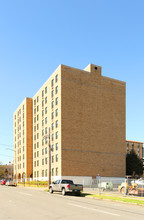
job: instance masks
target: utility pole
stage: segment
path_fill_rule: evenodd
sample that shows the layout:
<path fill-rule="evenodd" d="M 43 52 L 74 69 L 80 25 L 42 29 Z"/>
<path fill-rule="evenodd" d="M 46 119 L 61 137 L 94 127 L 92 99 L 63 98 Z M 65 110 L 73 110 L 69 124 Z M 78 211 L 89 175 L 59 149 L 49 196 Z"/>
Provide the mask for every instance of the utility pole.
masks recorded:
<path fill-rule="evenodd" d="M 49 182 L 49 186 L 51 183 L 51 149 L 50 136 L 50 126 L 49 129 L 49 134 L 44 136 L 43 139 L 46 139 L 48 136 L 49 141 L 48 139 L 48 143 L 49 157 L 49 168 L 48 166 L 49 170 L 49 180 L 48 178 Z"/>
<path fill-rule="evenodd" d="M 17 166 L 16 159 L 17 155 L 16 154 L 16 150 L 9 148 L 5 148 L 5 150 L 10 150 L 14 152 L 15 154 L 15 159 L 14 163 L 13 167 L 15 171 L 15 167 L 14 166 L 16 166 L 16 183 L 17 181 Z"/>
<path fill-rule="evenodd" d="M 49 144 L 48 148 L 49 146 L 49 186 L 51 183 L 51 149 L 50 136 L 50 126 L 49 129 L 49 141 L 48 146 Z"/>

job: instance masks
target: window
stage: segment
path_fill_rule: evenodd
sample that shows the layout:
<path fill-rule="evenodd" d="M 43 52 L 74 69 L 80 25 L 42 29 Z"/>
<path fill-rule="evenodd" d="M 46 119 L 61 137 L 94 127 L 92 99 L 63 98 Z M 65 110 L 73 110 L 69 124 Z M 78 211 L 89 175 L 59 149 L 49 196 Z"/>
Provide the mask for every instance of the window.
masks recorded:
<path fill-rule="evenodd" d="M 39 119 L 39 115 L 37 115 L 37 122 Z"/>
<path fill-rule="evenodd" d="M 36 161 L 34 161 L 34 167 L 36 167 Z"/>
<path fill-rule="evenodd" d="M 39 130 L 39 124 L 37 124 L 37 130 Z"/>
<path fill-rule="evenodd" d="M 34 173 L 34 177 L 36 178 L 36 170 Z"/>
<path fill-rule="evenodd" d="M 36 126 L 34 126 L 34 133 L 36 130 Z"/>
<path fill-rule="evenodd" d="M 54 90 L 52 90 L 51 95 L 53 99 L 54 94 Z"/>
<path fill-rule="evenodd" d="M 37 104 L 39 101 L 39 95 L 37 98 Z"/>
<path fill-rule="evenodd" d="M 58 96 L 55 100 L 55 103 L 57 106 L 58 102 Z"/>
<path fill-rule="evenodd" d="M 51 84 L 52 88 L 54 85 L 54 79 L 52 79 Z"/>
<path fill-rule="evenodd" d="M 45 154 L 47 154 L 47 146 L 45 149 Z"/>
<path fill-rule="evenodd" d="M 58 92 L 58 86 L 56 86 L 55 91 L 56 95 Z"/>
<path fill-rule="evenodd" d="M 42 165 L 44 165 L 44 159 L 42 159 Z"/>
<path fill-rule="evenodd" d="M 44 139 L 42 139 L 42 147 L 44 144 Z"/>
<path fill-rule="evenodd" d="M 34 114 L 36 114 L 36 107 L 34 110 Z"/>
<path fill-rule="evenodd" d="M 37 160 L 37 166 L 39 166 L 39 160 Z"/>
<path fill-rule="evenodd" d="M 42 97 L 44 97 L 44 89 L 42 92 Z"/>
<path fill-rule="evenodd" d="M 24 158 L 24 153 L 23 155 L 23 160 Z"/>
<path fill-rule="evenodd" d="M 140 151 L 139 144 L 138 146 L 138 153 Z"/>
<path fill-rule="evenodd" d="M 45 119 L 45 124 L 47 124 L 47 116 Z"/>
<path fill-rule="evenodd" d="M 42 126 L 44 126 L 44 120 L 42 120 Z"/>
<path fill-rule="evenodd" d="M 47 164 L 47 158 L 45 158 L 45 164 Z"/>
<path fill-rule="evenodd" d="M 54 112 L 52 112 L 52 119 L 54 119 Z"/>
<path fill-rule="evenodd" d="M 34 105 L 36 105 L 36 98 L 34 101 Z M 24 109 L 24 108 L 23 107 L 23 109 Z"/>
<path fill-rule="evenodd" d="M 52 163 L 54 163 L 54 156 L 52 156 Z"/>
<path fill-rule="evenodd" d="M 47 92 L 47 87 L 45 87 L 45 95 Z"/>
<path fill-rule="evenodd" d="M 39 177 L 39 171 L 37 171 L 37 177 Z"/>
<path fill-rule="evenodd" d="M 34 123 L 36 123 L 36 117 L 34 117 Z"/>
<path fill-rule="evenodd" d="M 55 114 L 57 117 L 58 115 L 58 109 L 56 109 Z"/>
<path fill-rule="evenodd" d="M 37 151 L 37 157 L 39 157 L 39 151 Z"/>
<path fill-rule="evenodd" d="M 42 106 L 44 106 L 44 99 L 42 102 Z"/>
<path fill-rule="evenodd" d="M 55 77 L 55 81 L 58 82 L 58 73 Z"/>
<path fill-rule="evenodd" d="M 42 150 L 42 155 L 44 155 L 44 147 Z"/>
<path fill-rule="evenodd" d="M 58 176 L 58 166 L 56 169 L 56 176 Z"/>
<path fill-rule="evenodd" d="M 44 128 L 42 131 L 42 137 L 44 134 Z"/>
<path fill-rule="evenodd" d="M 48 138 L 46 136 L 45 140 L 45 144 L 47 144 L 47 140 Z"/>
<path fill-rule="evenodd" d="M 39 148 L 39 142 L 37 142 L 37 148 Z"/>
<path fill-rule="evenodd" d="M 45 114 L 47 114 L 47 106 L 45 109 Z"/>
<path fill-rule="evenodd" d="M 44 177 L 44 170 L 42 170 L 42 177 Z"/>
<path fill-rule="evenodd" d="M 37 133 L 37 139 L 39 139 L 39 133 Z"/>
<path fill-rule="evenodd" d="M 44 116 L 44 110 L 42 110 L 42 116 Z"/>
<path fill-rule="evenodd" d="M 56 143 L 56 150 L 58 150 L 58 143 Z"/>
<path fill-rule="evenodd" d="M 45 171 L 45 177 L 47 177 L 47 168 Z"/>
<path fill-rule="evenodd" d="M 52 130 L 54 130 L 54 123 L 52 123 Z"/>
<path fill-rule="evenodd" d="M 58 162 L 58 154 L 56 154 L 56 162 Z"/>
<path fill-rule="evenodd" d="M 52 145 L 51 150 L 53 153 L 54 149 L 54 145 Z"/>
<path fill-rule="evenodd" d="M 52 168 L 52 176 L 54 176 L 54 168 Z"/>
<path fill-rule="evenodd" d="M 45 99 L 45 105 L 47 102 L 47 96 Z"/>
<path fill-rule="evenodd" d="M 53 109 L 54 107 L 54 101 L 52 101 L 51 106 Z"/>
<path fill-rule="evenodd" d="M 37 106 L 37 113 L 39 110 L 39 106 Z"/>
<path fill-rule="evenodd" d="M 45 129 L 45 134 L 47 134 L 47 126 Z"/>
<path fill-rule="evenodd" d="M 56 139 L 58 139 L 58 130 L 56 133 Z"/>
<path fill-rule="evenodd" d="M 58 126 L 58 120 L 56 120 L 56 129 Z"/>
<path fill-rule="evenodd" d="M 52 141 L 54 141 L 54 134 L 52 134 Z"/>
<path fill-rule="evenodd" d="M 34 144 L 34 149 L 36 149 L 36 144 Z"/>

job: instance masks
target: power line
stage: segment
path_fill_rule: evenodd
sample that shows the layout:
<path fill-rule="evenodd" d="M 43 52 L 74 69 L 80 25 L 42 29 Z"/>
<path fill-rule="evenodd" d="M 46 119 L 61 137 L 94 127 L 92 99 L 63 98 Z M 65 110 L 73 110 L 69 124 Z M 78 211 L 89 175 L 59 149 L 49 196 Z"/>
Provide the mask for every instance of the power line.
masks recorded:
<path fill-rule="evenodd" d="M 3 155 L 5 154 L 0 154 L 2 156 L 13 158 L 13 156 Z"/>
<path fill-rule="evenodd" d="M 9 147 L 13 148 L 13 146 L 12 145 L 8 145 L 6 144 L 0 143 L 0 145 Z"/>

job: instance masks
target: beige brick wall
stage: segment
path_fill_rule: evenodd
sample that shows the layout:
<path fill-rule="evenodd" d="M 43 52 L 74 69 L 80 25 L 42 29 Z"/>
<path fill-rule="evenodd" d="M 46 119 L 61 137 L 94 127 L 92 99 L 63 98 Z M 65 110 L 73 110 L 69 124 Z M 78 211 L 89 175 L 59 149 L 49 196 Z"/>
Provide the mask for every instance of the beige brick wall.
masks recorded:
<path fill-rule="evenodd" d="M 32 110 L 32 99 L 30 98 L 25 98 L 24 100 L 17 109 L 14 113 L 13 117 L 14 135 L 14 178 L 19 178 L 19 179 L 23 177 L 23 173 L 26 173 L 26 176 L 28 179 L 33 172 L 32 160 L 33 162 L 32 154 L 32 150 L 33 142 L 32 144 L 33 139 L 32 137 L 33 133 L 32 126 L 33 119 Z"/>
<path fill-rule="evenodd" d="M 62 85 L 62 175 L 76 176 L 97 176 L 98 174 L 102 176 L 125 176 L 125 83 L 120 81 L 101 76 L 101 67 L 93 65 L 88 66 L 85 71 L 61 65 Z"/>

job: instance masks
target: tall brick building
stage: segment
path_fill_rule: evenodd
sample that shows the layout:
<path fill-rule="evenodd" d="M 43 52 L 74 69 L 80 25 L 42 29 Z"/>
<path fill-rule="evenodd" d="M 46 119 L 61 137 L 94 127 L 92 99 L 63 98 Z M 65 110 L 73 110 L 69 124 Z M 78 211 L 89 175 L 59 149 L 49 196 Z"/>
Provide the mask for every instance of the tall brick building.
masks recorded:
<path fill-rule="evenodd" d="M 51 167 L 52 179 L 63 177 L 81 177 L 85 178 L 89 176 L 96 177 L 97 175 L 104 176 L 110 176 L 121 177 L 125 175 L 125 82 L 105 77 L 101 75 L 101 67 L 96 65 L 90 64 L 83 70 L 70 67 L 61 64 L 40 89 L 33 98 L 33 146 L 31 145 L 33 149 L 33 179 L 48 179 L 49 164 L 48 143 L 47 136 L 50 128 L 51 145 L 52 149 L 51 156 Z"/>

